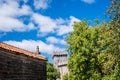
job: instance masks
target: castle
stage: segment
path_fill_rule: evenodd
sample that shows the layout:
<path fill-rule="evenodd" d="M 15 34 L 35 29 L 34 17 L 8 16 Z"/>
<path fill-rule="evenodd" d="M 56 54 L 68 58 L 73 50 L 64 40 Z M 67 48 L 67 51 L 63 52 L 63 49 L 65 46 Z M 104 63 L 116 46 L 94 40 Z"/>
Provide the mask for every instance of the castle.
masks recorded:
<path fill-rule="evenodd" d="M 52 55 L 53 60 L 53 64 L 56 69 L 60 72 L 60 78 L 62 79 L 64 75 L 68 73 L 67 62 L 68 64 L 67 53 L 64 51 L 61 51 L 57 52 L 53 52 L 53 57 Z"/>

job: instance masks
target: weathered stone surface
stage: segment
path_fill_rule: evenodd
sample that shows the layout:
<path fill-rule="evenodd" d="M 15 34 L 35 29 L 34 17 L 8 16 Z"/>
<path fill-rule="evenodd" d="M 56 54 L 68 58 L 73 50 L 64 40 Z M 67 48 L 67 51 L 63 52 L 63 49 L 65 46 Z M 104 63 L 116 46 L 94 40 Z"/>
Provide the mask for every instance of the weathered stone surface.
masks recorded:
<path fill-rule="evenodd" d="M 56 69 L 60 72 L 60 76 L 61 80 L 63 80 L 63 76 L 68 73 L 67 62 L 68 62 L 67 57 L 67 56 L 66 52 L 62 51 L 64 52 L 61 51 L 59 52 L 54 52 L 53 54 L 53 58 L 52 56 L 53 60 L 53 64 Z"/>
<path fill-rule="evenodd" d="M 46 80 L 46 61 L 35 58 L 33 58 L 29 56 L 27 56 L 23 54 L 11 51 L 1 48 L 0 49 L 0 80 Z"/>

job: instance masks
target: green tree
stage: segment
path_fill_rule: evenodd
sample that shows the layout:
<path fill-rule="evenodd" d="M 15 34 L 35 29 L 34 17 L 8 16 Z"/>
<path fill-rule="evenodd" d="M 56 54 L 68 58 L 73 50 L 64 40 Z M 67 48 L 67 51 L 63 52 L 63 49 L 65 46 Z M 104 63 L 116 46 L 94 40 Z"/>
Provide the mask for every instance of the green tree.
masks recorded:
<path fill-rule="evenodd" d="M 60 73 L 53 67 L 53 64 L 49 63 L 47 63 L 47 80 L 55 80 L 60 77 Z"/>
<path fill-rule="evenodd" d="M 110 75 L 116 80 L 120 79 L 120 0 L 112 0 L 111 3 L 111 5 L 108 10 L 108 14 L 111 19 L 111 22 L 110 20 L 108 27 L 109 25 L 111 32 L 112 30 L 111 36 L 112 34 L 113 38 L 111 41 L 112 41 L 111 46 L 113 46 L 108 49 L 111 51 L 115 58 L 115 67 L 113 75 Z"/>
<path fill-rule="evenodd" d="M 106 76 L 111 76 L 111 74 L 113 74 L 115 66 L 116 57 L 114 55 L 110 50 L 112 46 L 111 43 L 113 42 L 114 38 L 111 34 L 113 31 L 108 27 L 104 25 L 100 25 L 93 27 L 89 27 L 89 23 L 88 25 L 87 21 L 80 21 L 82 22 L 78 22 L 73 25 L 74 31 L 70 33 L 67 39 L 67 43 L 69 44 L 69 49 L 70 57 L 68 63 L 68 65 L 70 73 L 69 79 L 72 80 L 98 80 L 106 78 Z"/>
<path fill-rule="evenodd" d="M 69 80 L 69 76 L 70 75 L 66 74 L 63 76 L 63 80 Z"/>
<path fill-rule="evenodd" d="M 111 52 L 120 57 L 120 53 L 119 55 L 120 51 L 120 0 L 112 0 L 111 3 L 111 5 L 108 9 L 108 15 L 111 19 L 111 20 L 108 25 L 110 28 L 110 30 L 112 30 L 111 36 L 115 37 L 114 38 L 112 45 L 113 44 L 112 50 L 114 50 Z"/>
<path fill-rule="evenodd" d="M 100 79 L 100 78 L 103 74 L 102 69 L 101 71 L 101 66 L 98 60 L 99 59 L 97 55 L 101 50 L 102 52 L 102 48 L 99 48 L 100 44 L 98 43 L 97 42 L 99 38 L 99 33 L 97 29 L 95 28 L 89 27 L 89 22 L 85 21 L 80 21 L 82 22 L 78 22 L 73 25 L 74 31 L 70 33 L 67 39 L 67 42 L 69 45 L 70 59 L 69 57 L 68 65 L 70 73 L 71 80 L 79 80 L 96 79 Z"/>
<path fill-rule="evenodd" d="M 99 25 L 95 25 L 95 27 L 89 27 L 89 22 L 85 21 L 78 22 L 73 25 L 74 31 L 70 33 L 69 34 L 67 38 L 67 43 L 69 44 L 68 49 L 70 56 L 68 63 L 69 73 L 68 79 L 71 80 L 119 80 L 120 78 L 120 1 L 118 0 L 112 0 L 112 3 L 108 10 L 108 15 L 110 16 L 111 20 L 110 22 L 105 24 Z"/>

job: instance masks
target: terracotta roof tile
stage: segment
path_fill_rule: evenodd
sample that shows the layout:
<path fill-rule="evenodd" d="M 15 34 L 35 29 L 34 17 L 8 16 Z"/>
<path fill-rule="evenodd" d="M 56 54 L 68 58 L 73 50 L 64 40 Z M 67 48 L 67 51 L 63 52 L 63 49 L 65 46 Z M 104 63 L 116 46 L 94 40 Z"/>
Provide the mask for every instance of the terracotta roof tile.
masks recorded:
<path fill-rule="evenodd" d="M 30 56 L 34 58 L 36 58 L 42 60 L 47 61 L 47 59 L 45 57 L 41 56 L 38 54 L 25 50 L 11 45 L 5 44 L 7 43 L 0 42 L 0 48 L 2 48 L 12 51 L 20 53 L 25 55 Z"/>

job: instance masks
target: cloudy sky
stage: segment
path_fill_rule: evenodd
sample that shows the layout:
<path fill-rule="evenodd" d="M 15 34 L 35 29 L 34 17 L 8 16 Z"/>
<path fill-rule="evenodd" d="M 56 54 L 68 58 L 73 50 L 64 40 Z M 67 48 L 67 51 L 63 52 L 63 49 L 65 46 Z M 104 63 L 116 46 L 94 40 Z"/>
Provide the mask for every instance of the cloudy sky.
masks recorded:
<path fill-rule="evenodd" d="M 105 16 L 104 18 L 104 13 L 106 13 L 107 6 L 109 5 L 109 0 L 0 0 L 0 41 L 28 50 L 34 52 L 36 51 L 36 46 L 39 46 L 41 52 L 43 56 L 45 56 L 48 58 L 49 62 L 52 62 L 52 60 L 51 56 L 53 51 L 61 51 L 66 50 L 66 45 L 65 39 L 69 32 L 73 31 L 72 25 L 74 22 L 75 21 L 79 21 L 83 19 L 84 19 L 92 21 L 97 18 L 101 20 L 106 20 Z"/>

